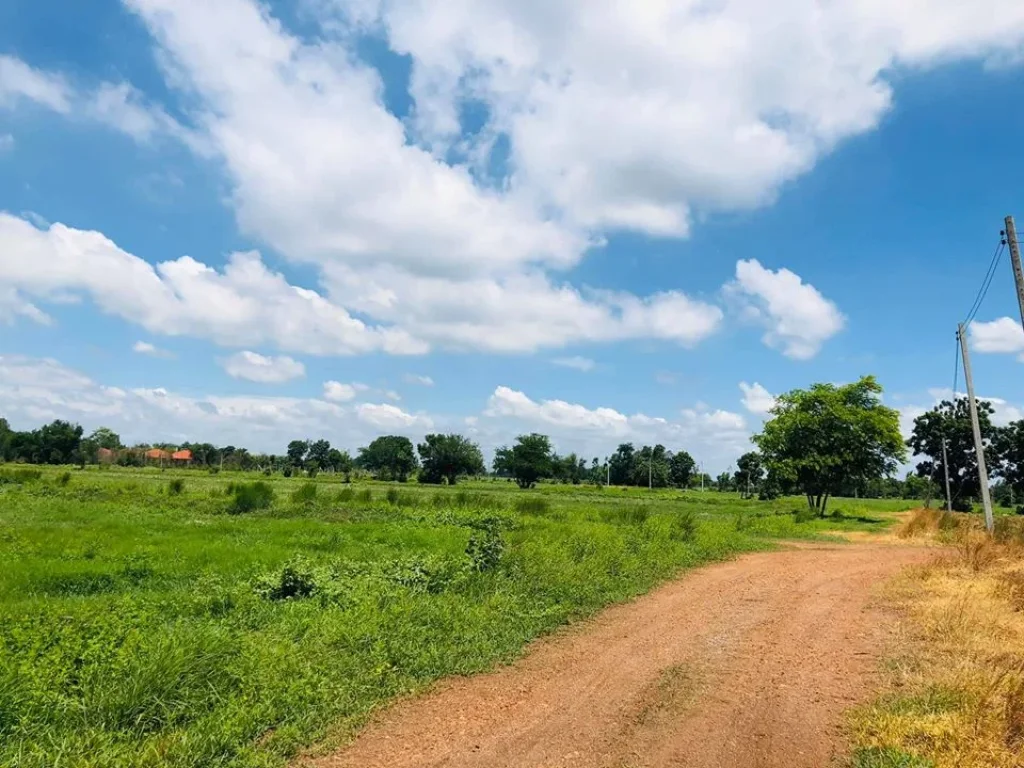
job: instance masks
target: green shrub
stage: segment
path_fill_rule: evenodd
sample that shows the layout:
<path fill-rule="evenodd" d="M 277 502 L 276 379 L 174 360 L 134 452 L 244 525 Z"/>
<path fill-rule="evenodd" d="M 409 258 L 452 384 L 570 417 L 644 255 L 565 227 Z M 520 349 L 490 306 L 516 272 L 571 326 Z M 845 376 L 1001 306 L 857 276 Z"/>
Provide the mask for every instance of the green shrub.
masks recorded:
<path fill-rule="evenodd" d="M 40 480 L 42 477 L 42 470 L 26 468 L 19 468 L 0 473 L 0 485 L 7 483 L 12 483 L 23 484 Z"/>
<path fill-rule="evenodd" d="M 282 473 L 285 478 L 291 478 L 293 474 L 293 470 L 291 466 L 285 466 Z"/>
<path fill-rule="evenodd" d="M 550 504 L 547 499 L 539 496 L 530 496 L 517 499 L 515 503 L 515 508 L 520 514 L 538 515 L 542 515 L 546 513 L 550 510 Z"/>
<path fill-rule="evenodd" d="M 495 569 L 500 563 L 505 547 L 505 543 L 501 535 L 502 521 L 498 518 L 485 518 L 470 524 L 473 529 L 470 535 L 466 550 L 472 569 L 478 572 L 486 572 Z"/>
<path fill-rule="evenodd" d="M 602 508 L 599 513 L 600 517 L 604 522 L 615 525 L 642 525 L 647 522 L 650 514 L 649 510 L 646 506 L 639 504 L 632 504 L 612 507 L 608 508 Z"/>
<path fill-rule="evenodd" d="M 319 471 L 317 467 L 312 466 L 307 469 L 307 474 L 310 479 L 315 478 L 318 474 Z"/>
<path fill-rule="evenodd" d="M 66 471 L 57 477 L 57 484 L 62 487 L 66 487 L 70 482 L 72 478 L 71 472 Z"/>
<path fill-rule="evenodd" d="M 397 489 L 393 488 L 389 488 L 386 493 L 386 499 L 390 504 L 394 505 L 398 504 L 399 497 L 399 493 Z"/>
<path fill-rule="evenodd" d="M 358 491 L 355 495 L 355 500 L 362 503 L 368 504 L 373 501 L 373 495 L 371 489 L 367 488 Z"/>
<path fill-rule="evenodd" d="M 316 483 L 312 482 L 305 483 L 292 493 L 291 500 L 297 504 L 311 504 L 316 501 L 318 489 Z"/>
<path fill-rule="evenodd" d="M 672 516 L 670 527 L 670 537 L 674 540 L 686 542 L 692 541 L 695 537 L 698 525 L 695 514 L 692 511 L 688 510 Z"/>
<path fill-rule="evenodd" d="M 181 495 L 184 490 L 185 484 L 183 478 L 174 478 L 168 484 L 167 491 L 169 495 Z"/>
<path fill-rule="evenodd" d="M 337 500 L 338 501 L 343 503 L 352 501 L 355 495 L 354 489 L 347 487 L 339 491 L 336 496 Z"/>
<path fill-rule="evenodd" d="M 257 481 L 249 484 L 243 483 L 234 484 L 233 491 L 234 498 L 228 509 L 229 514 L 242 514 L 268 508 L 273 504 L 274 492 L 270 485 L 262 481 Z"/>
<path fill-rule="evenodd" d="M 304 557 L 296 556 L 285 563 L 276 571 L 259 577 L 254 584 L 254 592 L 264 599 L 274 601 L 298 599 L 310 597 L 317 593 L 319 587 L 317 574 L 311 564 Z"/>
<path fill-rule="evenodd" d="M 810 522 L 815 519 L 816 513 L 809 507 L 799 507 L 791 511 L 792 512 L 795 523 L 800 524 Z"/>

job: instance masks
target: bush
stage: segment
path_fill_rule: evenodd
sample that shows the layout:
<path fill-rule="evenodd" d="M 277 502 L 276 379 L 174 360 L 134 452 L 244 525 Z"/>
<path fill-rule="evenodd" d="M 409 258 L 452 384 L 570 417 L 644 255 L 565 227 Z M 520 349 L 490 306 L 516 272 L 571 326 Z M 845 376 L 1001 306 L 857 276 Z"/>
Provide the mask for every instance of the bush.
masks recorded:
<path fill-rule="evenodd" d="M 522 514 L 541 515 L 547 513 L 550 509 L 550 504 L 547 499 L 537 496 L 516 499 L 515 507 L 518 512 Z"/>
<path fill-rule="evenodd" d="M 352 501 L 355 495 L 354 489 L 350 488 L 344 488 L 338 492 L 336 497 L 338 501 L 343 503 Z"/>
<path fill-rule="evenodd" d="M 293 470 L 291 466 L 285 466 L 282 473 L 285 478 L 291 478 L 293 474 Z"/>
<path fill-rule="evenodd" d="M 218 467 L 209 467 L 208 471 L 210 475 L 215 475 L 219 474 L 220 468 Z"/>
<path fill-rule="evenodd" d="M 249 484 L 239 483 L 234 485 L 233 490 L 234 499 L 228 509 L 229 514 L 242 514 L 268 508 L 272 505 L 274 494 L 270 485 L 262 481 L 257 481 Z"/>
<path fill-rule="evenodd" d="M 485 518 L 470 524 L 473 530 L 470 535 L 465 554 L 470 558 L 471 568 L 478 572 L 486 572 L 495 569 L 500 563 L 505 547 L 505 543 L 501 534 L 502 521 L 498 518 Z"/>
<path fill-rule="evenodd" d="M 42 477 L 42 473 L 39 469 L 18 468 L 7 472 L 0 473 L 0 485 L 7 483 L 13 483 L 22 484 L 40 480 Z"/>
<path fill-rule="evenodd" d="M 57 484 L 62 487 L 66 487 L 72 479 L 72 474 L 68 471 L 66 471 L 57 477 Z"/>
<path fill-rule="evenodd" d="M 316 477 L 319 471 L 317 467 L 312 466 L 308 468 L 307 473 L 308 477 L 312 479 Z"/>
<path fill-rule="evenodd" d="M 688 510 L 677 515 L 673 516 L 670 527 L 670 537 L 674 540 L 686 542 L 692 541 L 695 537 L 698 525 L 695 514 L 692 511 Z"/>
<path fill-rule="evenodd" d="M 648 519 L 650 514 L 649 510 L 646 506 L 640 504 L 624 505 L 600 510 L 600 517 L 604 522 L 615 525 L 643 525 Z"/>
<path fill-rule="evenodd" d="M 362 503 L 368 504 L 373 501 L 373 495 L 371 489 L 367 488 L 359 491 L 355 494 L 355 500 Z"/>
<path fill-rule="evenodd" d="M 792 513 L 794 518 L 794 522 L 798 524 L 806 523 L 812 521 L 816 515 L 815 511 L 809 507 L 801 507 L 793 510 Z"/>
<path fill-rule="evenodd" d="M 184 480 L 181 478 L 176 478 L 169 481 L 167 489 L 169 495 L 180 495 L 184 489 Z"/>
<path fill-rule="evenodd" d="M 312 504 L 317 499 L 317 485 L 312 482 L 305 483 L 292 493 L 291 500 L 297 504 Z"/>
<path fill-rule="evenodd" d="M 393 488 L 389 488 L 386 493 L 386 498 L 387 502 L 393 505 L 397 505 L 399 500 L 399 493 L 397 489 Z"/>
<path fill-rule="evenodd" d="M 276 571 L 259 577 L 254 584 L 254 592 L 264 599 L 274 601 L 306 598 L 315 595 L 319 589 L 317 574 L 309 562 L 301 556 L 297 556 L 283 564 L 281 568 Z"/>

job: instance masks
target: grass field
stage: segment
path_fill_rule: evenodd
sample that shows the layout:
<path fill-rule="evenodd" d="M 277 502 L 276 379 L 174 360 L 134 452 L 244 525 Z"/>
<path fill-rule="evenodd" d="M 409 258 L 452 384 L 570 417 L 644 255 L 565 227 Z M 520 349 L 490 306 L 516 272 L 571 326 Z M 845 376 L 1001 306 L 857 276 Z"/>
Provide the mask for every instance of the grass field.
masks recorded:
<path fill-rule="evenodd" d="M 46 469 L 40 477 L 15 467 L 0 467 L 0 746 L 0 766 L 280 766 L 307 745 L 335 741 L 360 724 L 375 706 L 446 675 L 471 673 L 516 656 L 528 640 L 606 605 L 641 593 L 681 569 L 772 545 L 772 539 L 819 536 L 835 530 L 877 529 L 889 523 L 888 513 L 915 503 L 835 501 L 837 516 L 822 521 L 802 518 L 803 500 L 744 501 L 730 494 L 550 486 L 524 492 L 503 481 L 481 481 L 449 488 L 369 483 L 346 485 L 323 475 L 315 481 L 183 471 Z M 265 481 L 272 498 L 246 484 Z"/>

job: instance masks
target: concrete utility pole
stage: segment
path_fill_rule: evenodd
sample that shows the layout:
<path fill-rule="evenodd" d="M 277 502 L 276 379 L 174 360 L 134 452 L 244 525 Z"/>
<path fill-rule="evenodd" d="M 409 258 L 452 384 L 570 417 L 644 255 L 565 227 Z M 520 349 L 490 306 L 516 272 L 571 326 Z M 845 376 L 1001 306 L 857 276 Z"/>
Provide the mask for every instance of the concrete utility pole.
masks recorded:
<path fill-rule="evenodd" d="M 942 440 L 942 447 L 943 465 L 945 481 L 946 508 L 948 513 L 952 513 L 951 502 L 950 484 L 948 468 L 947 447 L 947 442 L 944 437 Z M 954 400 L 956 396 L 954 392 Z"/>
<path fill-rule="evenodd" d="M 970 365 L 966 335 L 966 327 L 962 324 L 958 324 L 958 338 L 961 348 L 968 394 L 969 406 L 973 435 L 976 451 L 983 506 L 987 530 L 991 534 L 994 530 L 994 523 L 983 443 L 974 391 L 972 374 Z"/>
<path fill-rule="evenodd" d="M 1024 270 L 1022 270 L 1021 260 L 1014 219 L 1012 216 L 1007 216 L 1005 220 L 1005 237 L 1009 248 L 1022 324 L 1024 327 Z"/>
<path fill-rule="evenodd" d="M 652 476 L 653 454 L 653 448 L 649 456 L 649 490 L 653 489 L 652 488 Z"/>

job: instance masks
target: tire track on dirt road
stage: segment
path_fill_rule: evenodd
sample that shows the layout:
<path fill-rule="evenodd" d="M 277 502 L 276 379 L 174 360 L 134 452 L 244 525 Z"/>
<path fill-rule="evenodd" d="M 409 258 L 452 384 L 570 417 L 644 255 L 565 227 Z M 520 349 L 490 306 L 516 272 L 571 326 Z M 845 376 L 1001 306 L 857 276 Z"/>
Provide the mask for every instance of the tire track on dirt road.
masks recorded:
<path fill-rule="evenodd" d="M 521 660 L 490 673 L 443 681 L 426 694 L 405 700 L 382 712 L 345 749 L 310 763 L 325 768 L 824 768 L 843 753 L 842 712 L 867 696 L 890 621 L 871 599 L 873 587 L 903 567 L 927 559 L 928 549 L 872 544 L 827 545 L 740 556 L 736 560 L 695 570 L 631 602 L 609 608 L 594 618 L 535 643 Z"/>

